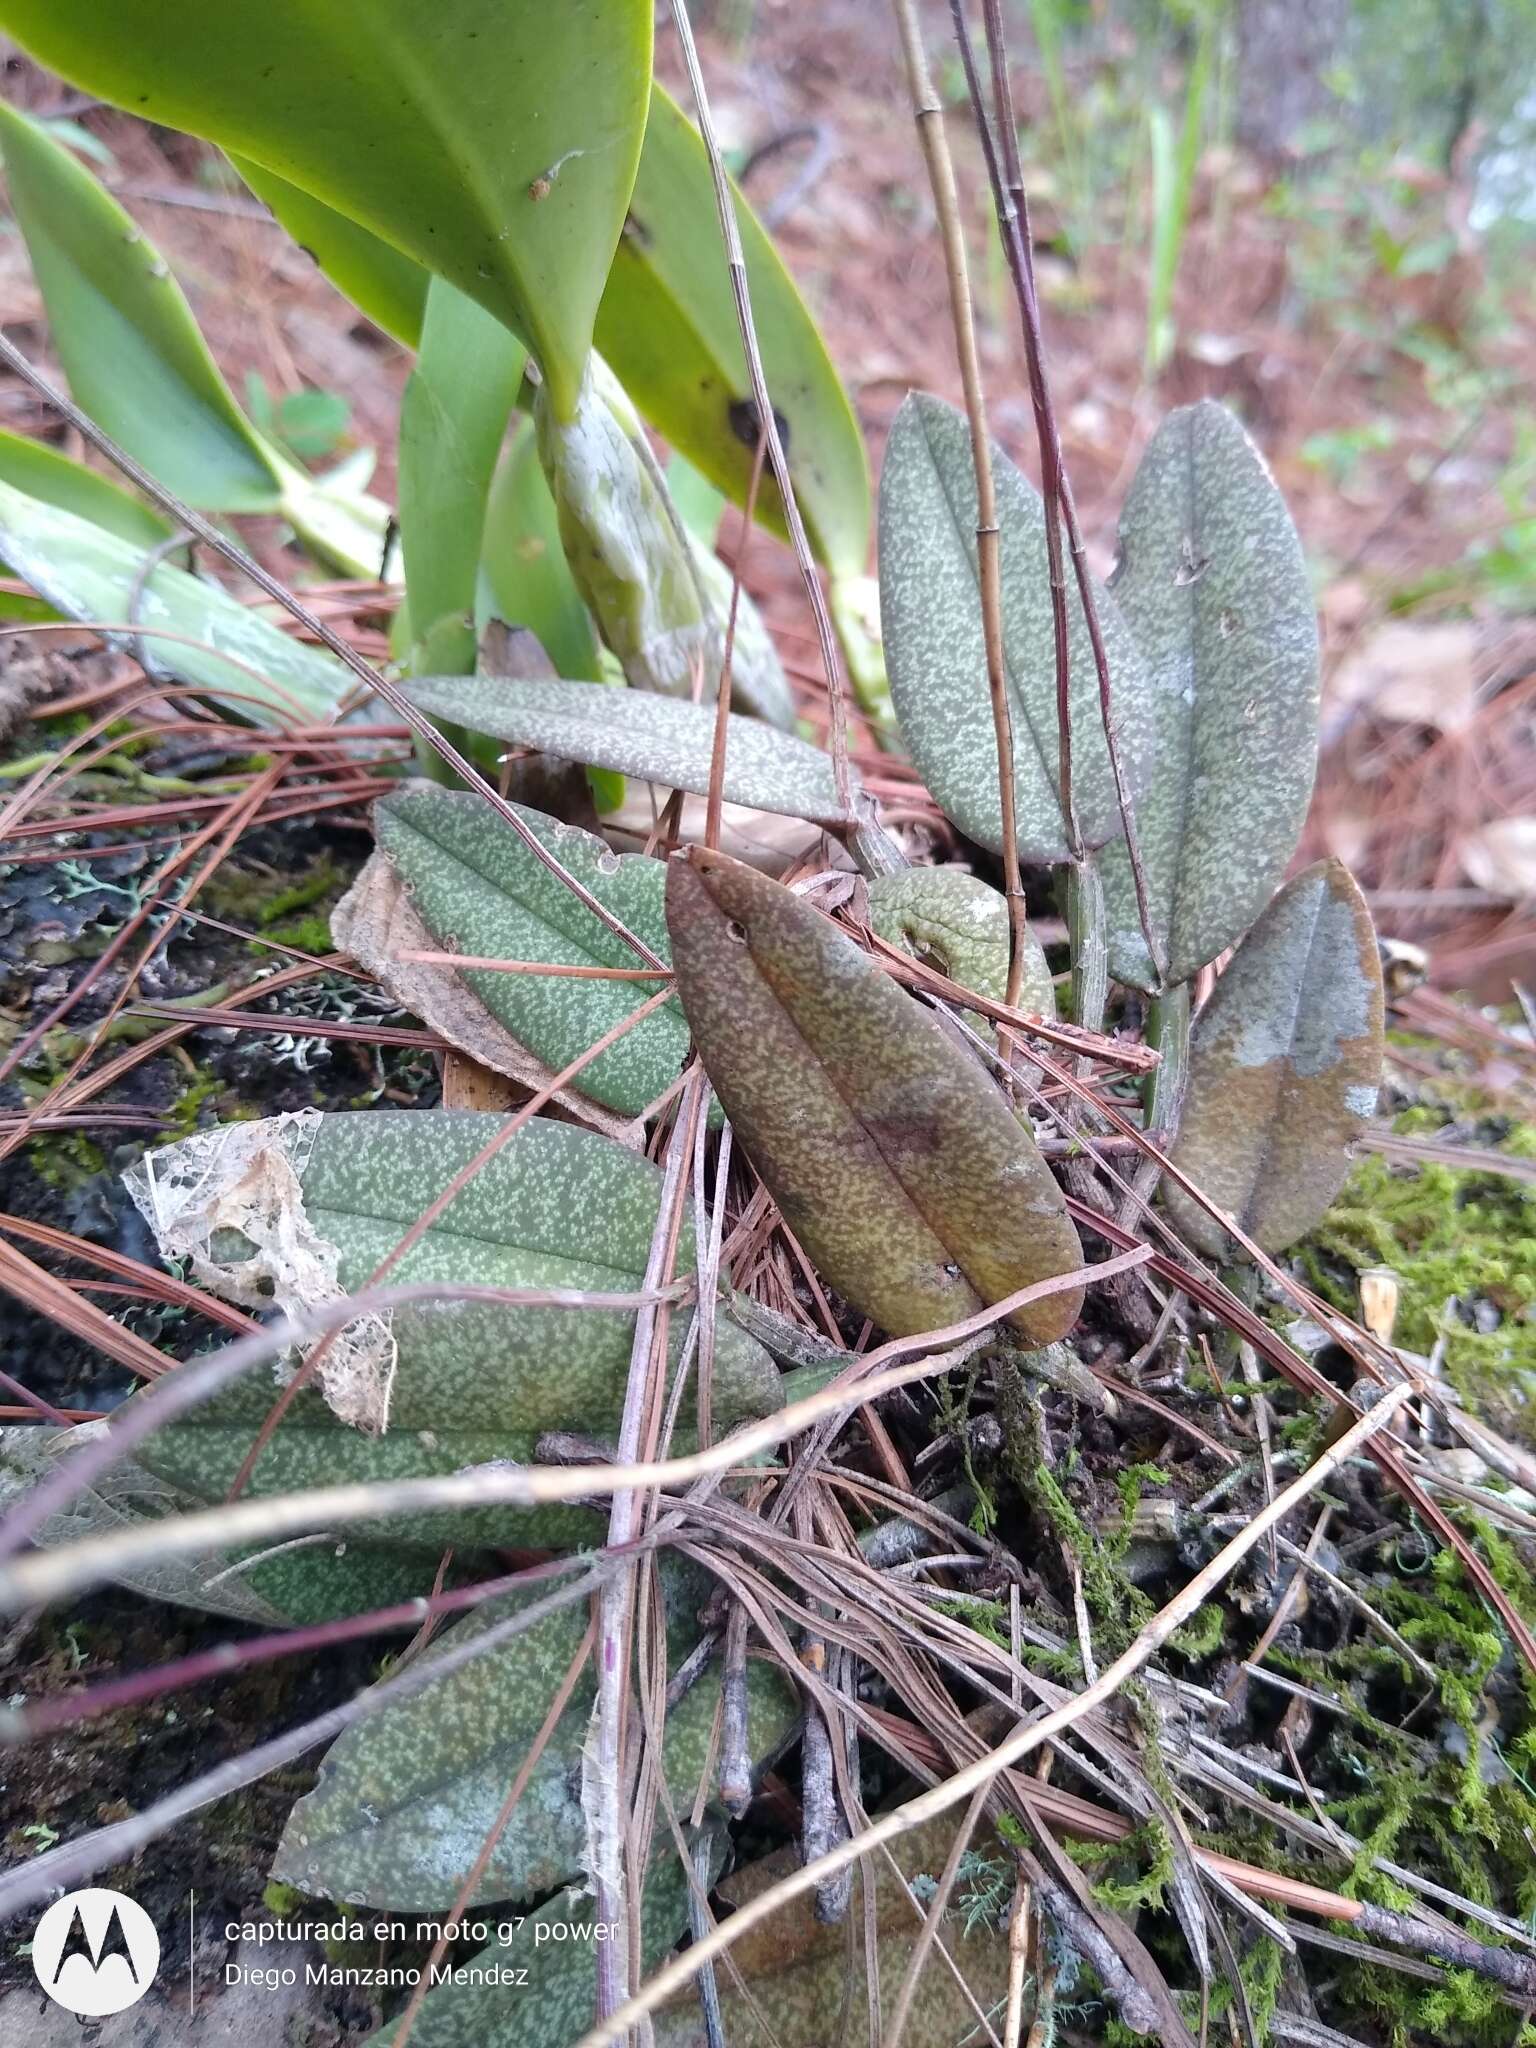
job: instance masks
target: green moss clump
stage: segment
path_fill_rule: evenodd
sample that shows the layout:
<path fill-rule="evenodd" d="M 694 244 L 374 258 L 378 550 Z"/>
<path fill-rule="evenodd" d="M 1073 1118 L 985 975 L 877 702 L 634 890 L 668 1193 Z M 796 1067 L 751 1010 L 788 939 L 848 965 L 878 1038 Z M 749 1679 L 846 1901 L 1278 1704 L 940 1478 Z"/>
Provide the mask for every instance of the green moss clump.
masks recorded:
<path fill-rule="evenodd" d="M 1428 1354 L 1443 1337 L 1446 1372 L 1465 1402 L 1490 1408 L 1490 1420 L 1508 1419 L 1511 1405 L 1536 1397 L 1536 1183 L 1428 1161 L 1407 1172 L 1371 1155 L 1358 1162 L 1339 1200 L 1301 1255 L 1315 1289 L 1351 1314 L 1358 1307 L 1352 1290 L 1337 1277 L 1338 1262 L 1356 1272 L 1376 1265 L 1390 1266 L 1400 1279 L 1400 1295 L 1395 1340 L 1405 1348 Z M 1484 1332 L 1446 1308 L 1453 1296 L 1463 1309 L 1489 1302 L 1500 1312 L 1498 1327 Z M 1536 1127 L 1516 1126 L 1497 1148 L 1512 1157 L 1536 1158 Z M 1434 1112 L 1410 1111 L 1397 1120 L 1399 1131 L 1421 1130 Z"/>

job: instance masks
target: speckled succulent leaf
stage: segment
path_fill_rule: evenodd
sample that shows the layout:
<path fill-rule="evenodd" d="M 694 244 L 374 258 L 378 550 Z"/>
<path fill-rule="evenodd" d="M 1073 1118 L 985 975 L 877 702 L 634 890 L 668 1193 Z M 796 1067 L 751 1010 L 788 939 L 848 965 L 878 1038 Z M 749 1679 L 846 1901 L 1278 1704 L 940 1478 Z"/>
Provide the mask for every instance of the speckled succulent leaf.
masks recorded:
<path fill-rule="evenodd" d="M 458 723 L 508 742 L 701 795 L 708 793 L 715 720 L 714 709 L 635 690 L 618 695 L 576 682 L 500 683 L 493 694 L 459 678 L 423 678 L 408 685 L 408 694 L 432 718 Z M 730 714 L 723 786 L 726 801 L 815 822 L 836 823 L 843 819 L 830 757 L 796 736 L 734 713 Z"/>
<path fill-rule="evenodd" d="M 414 1698 L 385 1709 L 345 1734 L 326 1755 L 316 1787 L 294 1807 L 273 1865 L 276 1879 L 335 1900 L 433 1912 L 451 1906 L 588 1626 L 584 1603 L 548 1615 L 503 1647 L 469 1663 Z M 580 1793 L 580 1761 L 596 1690 L 590 1659 L 529 1781 L 514 1822 L 497 1845 L 471 1903 L 527 1897 L 575 1878 L 582 1868 L 587 1834 Z M 711 1740 L 720 1687 L 716 1663 L 667 1716 L 666 1769 L 673 1797 L 689 1807 L 714 1746 Z M 749 1662 L 751 1749 L 764 1757 L 787 1735 L 799 1711 L 796 1694 L 768 1664 Z M 663 1556 L 659 1568 L 667 1607 L 669 1657 L 675 1669 L 699 1637 L 697 1614 L 710 1584 L 700 1571 Z M 437 1638 L 427 1657 L 479 1633 L 541 1596 L 540 1588 L 491 1603 Z"/>
<path fill-rule="evenodd" d="M 65 616 L 97 623 L 137 618 L 151 660 L 242 720 L 258 724 L 323 722 L 332 715 L 352 680 L 330 654 L 297 641 L 217 586 L 164 561 L 145 578 L 146 548 L 69 511 L 0 482 L 0 560 Z M 108 636 L 116 646 L 132 647 L 135 636 L 126 631 Z M 177 637 L 159 637 L 153 627 Z"/>
<path fill-rule="evenodd" d="M 1242 944 L 1194 1026 L 1184 1113 L 1172 1156 L 1175 1165 L 1272 1255 L 1280 1253 L 1320 1222 L 1347 1175 L 1350 1145 L 1375 1111 L 1382 1072 L 1384 999 L 1379 951 L 1369 911 L 1354 878 L 1335 860 L 1312 865 L 1285 886 Z M 1164 1194 L 1170 1218 L 1190 1243 L 1213 1258 L 1225 1257 L 1232 1247 L 1228 1234 L 1171 1181 Z"/>
<path fill-rule="evenodd" d="M 638 416 L 606 364 L 596 355 L 590 357 L 573 417 L 562 420 L 542 386 L 533 407 L 539 455 L 554 504 L 566 561 L 604 640 L 634 687 L 687 698 L 709 662 L 706 612 L 686 533 L 671 515 Z"/>
<path fill-rule="evenodd" d="M 678 985 L 698 1050 L 725 1109 L 790 1227 L 827 1280 L 887 1332 L 906 1335 L 958 1321 L 1027 1284 L 1077 1269 L 1083 1257 L 1059 1190 L 1033 1142 L 981 1068 L 851 940 L 783 886 L 734 860 L 696 848 L 667 866 L 667 913 Z M 1082 1292 L 1071 1289 L 1022 1308 L 1013 1319 L 1036 1343 L 1058 1338 L 1077 1320 Z"/>
<path fill-rule="evenodd" d="M 495 316 L 440 277 L 430 284 L 418 358 L 402 397 L 399 425 L 399 526 L 417 668 L 429 666 L 421 650 L 433 648 L 432 666 L 442 671 L 472 673 L 476 657 L 475 598 L 488 496 L 527 354 L 522 344 Z"/>
<path fill-rule="evenodd" d="M 417 787 L 384 797 L 375 808 L 376 837 L 410 891 L 415 908 L 441 949 L 506 960 L 627 969 L 642 964 L 631 949 L 578 900 L 491 808 L 471 793 Z M 656 993 L 656 983 L 514 974 L 466 968 L 463 979 L 509 1033 L 557 1072 Z M 667 958 L 662 862 L 637 855 L 618 856 L 597 836 L 518 806 L 528 828 L 585 887 L 663 960 Z M 680 1073 L 689 1034 L 679 1006 L 672 1002 L 630 1031 L 582 1071 L 582 1092 L 627 1115 L 636 1115 L 665 1091 Z"/>
<path fill-rule="evenodd" d="M 1120 563 L 1110 585 L 1151 671 L 1155 767 L 1135 811 L 1155 930 L 1166 954 L 1168 983 L 1181 983 L 1241 937 L 1267 902 L 1296 848 L 1316 772 L 1319 687 L 1318 639 L 1311 587 L 1299 538 L 1267 465 L 1234 415 L 1211 400 L 1170 413 L 1142 458 L 1120 521 Z M 1150 990 L 1156 981 L 1140 926 L 1128 855 L 1119 839 L 1102 859 L 1111 970 L 1118 979 Z"/>
<path fill-rule="evenodd" d="M 868 889 L 870 924 L 879 936 L 932 963 L 955 982 L 1000 1003 L 1006 995 L 1010 957 L 1010 925 L 1006 898 L 979 879 L 953 866 L 909 868 L 873 879 Z M 1018 1007 L 1028 1014 L 1052 1021 L 1056 1015 L 1054 982 L 1043 949 L 1032 933 L 1026 932 Z M 974 1012 L 969 1020 L 985 1033 L 992 1030 L 989 1020 Z"/>
<path fill-rule="evenodd" d="M 976 553 L 977 485 L 965 416 L 938 398 L 913 392 L 899 411 L 886 448 L 879 495 L 880 599 L 886 661 L 897 718 L 913 759 L 942 810 L 973 839 L 996 850 L 1002 845 L 997 760 L 985 655 Z M 1000 527 L 1005 654 L 1011 706 L 1019 846 L 1025 859 L 1065 860 L 1069 842 L 1061 810 L 1054 646 L 1044 510 L 1039 496 L 999 447 L 992 454 Z M 1122 830 L 1087 629 L 1075 586 L 1068 591 L 1074 802 L 1086 844 L 1100 846 Z M 1112 677 L 1119 749 L 1131 793 L 1140 793 L 1146 766 L 1150 683 L 1146 666 L 1112 596 L 1100 589 L 1097 606 Z"/>
<path fill-rule="evenodd" d="M 396 1310 L 388 1327 L 396 1348 L 385 1434 L 364 1435 L 340 1422 L 316 1391 L 305 1390 L 253 1470 L 256 1494 L 357 1479 L 436 1474 L 499 1458 L 529 1462 L 538 1432 L 553 1428 L 601 1429 L 621 1414 L 633 1333 L 633 1312 L 450 1301 Z M 391 1274 L 390 1281 L 625 1292 L 641 1286 L 660 1197 L 660 1171 L 628 1148 L 580 1127 L 535 1118 L 477 1173 Z M 298 1166 L 297 1199 L 287 1182 L 285 1234 L 253 1222 L 270 1243 L 311 1242 L 334 1256 L 336 1282 L 349 1293 L 360 1290 L 410 1226 L 505 1122 L 488 1112 L 326 1113 L 305 1130 L 271 1119 L 264 1138 Z M 274 1397 L 270 1379 L 250 1375 L 228 1393 L 153 1437 L 143 1450 L 146 1467 L 205 1499 L 222 1498 Z M 589 1537 L 594 1519 L 581 1510 L 552 1509 L 518 1521 L 502 1510 L 395 1525 L 402 1540 L 525 1541 L 560 1543 Z M 719 1318 L 715 1365 L 715 1408 L 722 1422 L 769 1412 L 778 1403 L 778 1375 L 766 1353 L 727 1318 Z M 249 1255 L 250 1242 L 216 1240 L 203 1271 L 216 1292 L 235 1291 L 235 1263 Z M 202 1134 L 151 1156 L 156 1177 L 167 1186 Z M 686 1225 L 679 1240 L 678 1272 L 692 1270 L 692 1231 Z M 673 1360 L 681 1353 L 685 1316 L 673 1317 Z M 239 1184 L 253 1185 L 248 1157 Z M 198 1153 L 198 1175 L 212 1171 Z"/>
<path fill-rule="evenodd" d="M 590 2027 L 595 2016 L 594 1940 L 594 1908 L 592 1898 L 563 1890 L 532 1913 L 507 1920 L 508 1939 L 498 1939 L 425 1997 L 410 2038 L 415 2048 L 492 2048 L 515 2037 L 516 2048 L 570 2048 Z M 659 1833 L 644 1884 L 641 1907 L 641 1970 L 647 1976 L 655 1970 L 688 1927 L 688 1878 L 668 1830 Z M 707 1892 L 724 1865 L 728 1844 L 724 1828 L 706 1819 L 709 1861 L 702 1878 Z M 376 2036 L 377 2048 L 390 2048 L 401 2028 L 398 2019 Z M 497 1981 L 488 1971 L 527 1972 Z"/>
<path fill-rule="evenodd" d="M 432 1590 L 442 1551 L 396 1544 L 383 1548 L 349 1540 L 286 1550 L 279 1554 L 217 1550 L 182 1558 L 166 1558 L 128 1571 L 116 1581 L 147 1598 L 263 1626 L 312 1624 L 413 1599 Z M 66 1545 L 195 1508 L 200 1501 L 132 1462 L 121 1462 L 105 1471 L 64 1509 L 43 1523 L 34 1540 L 42 1547 Z M 0 1511 L 8 1507 L 52 1471 L 57 1461 L 98 1434 L 94 1424 L 68 1430 L 21 1426 L 0 1430 Z"/>
<path fill-rule="evenodd" d="M 50 69 L 145 119 L 188 131 L 252 159 L 365 226 L 463 290 L 520 333 L 537 354 L 562 412 L 571 408 L 635 176 L 649 100 L 653 10 L 641 0 L 574 0 L 554 10 L 483 0 L 441 0 L 429 9 L 406 0 L 232 0 L 220 10 L 216 35 L 180 36 L 164 0 L 5 0 L 0 24 Z"/>
<path fill-rule="evenodd" d="M 839 2039 L 847 1995 L 847 1927 L 818 1922 L 811 1896 L 794 1900 L 732 1945 L 735 1971 L 720 1980 L 725 2039 L 754 2044 L 759 2037 L 750 1999 L 771 2013 L 777 2048 L 820 2048 Z M 931 2045 L 961 2043 L 976 2035 L 975 2010 L 997 2014 L 1006 2003 L 1008 1972 L 1007 1912 L 1011 1899 L 1012 1857 L 985 1823 L 978 1828 L 942 1933 L 954 1968 L 929 1963 L 920 1976 L 909 2022 L 911 2042 Z M 891 1843 L 896 1866 L 872 1857 L 866 1881 L 873 1886 L 880 2010 L 891 2011 L 922 1927 L 906 1884 L 925 1878 L 934 1883 L 944 1868 L 959 1824 L 953 1815 L 942 1815 Z M 717 1889 L 733 1908 L 744 1907 L 794 1870 L 800 1856 L 791 1846 L 729 1874 Z M 661 2008 L 654 2021 L 656 2048 L 708 2048 L 697 1996 L 690 1987 Z"/>

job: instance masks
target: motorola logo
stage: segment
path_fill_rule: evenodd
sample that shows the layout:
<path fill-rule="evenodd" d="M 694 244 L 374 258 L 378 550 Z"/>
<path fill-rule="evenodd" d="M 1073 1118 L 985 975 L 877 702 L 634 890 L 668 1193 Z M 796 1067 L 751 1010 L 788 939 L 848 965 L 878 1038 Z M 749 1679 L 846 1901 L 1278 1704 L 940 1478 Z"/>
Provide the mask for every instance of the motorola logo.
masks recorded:
<path fill-rule="evenodd" d="M 97 2017 L 117 2014 L 139 2001 L 153 1980 L 160 1961 L 160 1939 L 147 1913 L 133 1900 L 112 1889 L 92 1888 L 71 1892 L 51 1905 L 40 1918 L 32 1941 L 32 1962 L 40 1984 L 53 2000 L 79 2017 Z"/>

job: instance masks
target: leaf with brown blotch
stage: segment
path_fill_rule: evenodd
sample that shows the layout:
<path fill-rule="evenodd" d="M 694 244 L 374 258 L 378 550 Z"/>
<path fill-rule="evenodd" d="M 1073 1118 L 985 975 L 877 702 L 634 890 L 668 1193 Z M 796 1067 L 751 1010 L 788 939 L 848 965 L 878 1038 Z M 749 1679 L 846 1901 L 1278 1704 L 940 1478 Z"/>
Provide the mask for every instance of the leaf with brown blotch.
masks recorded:
<path fill-rule="evenodd" d="M 669 863 L 665 906 L 679 991 L 698 1051 L 723 1105 L 794 1234 L 829 1282 L 883 1329 L 900 1336 L 956 1323 L 1030 1284 L 1080 1267 L 1081 1249 L 1060 1191 L 1027 1130 L 980 1067 L 851 940 L 780 884 L 720 854 L 695 847 Z M 1009 1319 L 1037 1345 L 1064 1336 L 1081 1311 L 1081 1289 L 1071 1289 L 1023 1306 Z"/>
<path fill-rule="evenodd" d="M 1384 1050 L 1384 998 L 1379 952 L 1370 913 L 1356 882 L 1342 864 L 1330 859 L 1306 869 L 1280 891 L 1232 960 L 1193 1029 L 1187 1101 L 1172 1158 L 1174 1165 L 1271 1255 L 1281 1252 L 1319 1223 L 1347 1176 L 1350 1147 L 1376 1109 Z M 1228 1233 L 1181 1189 L 1169 1184 L 1165 1202 L 1172 1221 L 1189 1243 L 1213 1258 L 1232 1254 Z"/>

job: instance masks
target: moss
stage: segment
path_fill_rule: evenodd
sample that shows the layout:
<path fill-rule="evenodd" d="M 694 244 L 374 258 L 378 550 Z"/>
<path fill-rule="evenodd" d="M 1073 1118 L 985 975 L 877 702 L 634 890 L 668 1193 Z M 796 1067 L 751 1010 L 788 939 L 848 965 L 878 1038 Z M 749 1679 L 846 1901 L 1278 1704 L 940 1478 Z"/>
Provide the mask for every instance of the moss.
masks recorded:
<path fill-rule="evenodd" d="M 329 917 L 321 913 L 291 919 L 267 927 L 268 934 L 274 941 L 303 951 L 321 955 L 329 954 L 333 949 Z"/>
<path fill-rule="evenodd" d="M 1374 1155 L 1357 1163 L 1342 1196 L 1301 1256 L 1318 1291 L 1342 1309 L 1356 1310 L 1355 1288 L 1338 1275 L 1341 1264 L 1353 1274 L 1373 1265 L 1390 1266 L 1401 1281 L 1395 1341 L 1408 1349 L 1428 1354 L 1443 1337 L 1446 1371 L 1465 1401 L 1491 1408 L 1493 1421 L 1508 1420 L 1511 1408 L 1536 1394 L 1536 1184 L 1501 1175 L 1429 1162 L 1405 1172 Z M 1511 1129 L 1496 1148 L 1514 1157 L 1536 1158 L 1536 1128 L 1520 1125 Z M 1435 1111 L 1413 1110 L 1397 1120 L 1399 1130 L 1438 1129 Z M 1499 1313 L 1496 1328 L 1475 1328 L 1469 1312 L 1489 1305 Z M 1454 1297 L 1462 1313 L 1446 1312 Z"/>
<path fill-rule="evenodd" d="M 27 1148 L 28 1160 L 34 1171 L 46 1185 L 60 1193 L 69 1193 L 108 1169 L 106 1157 L 98 1146 L 77 1130 L 51 1131 L 30 1141 Z"/>

